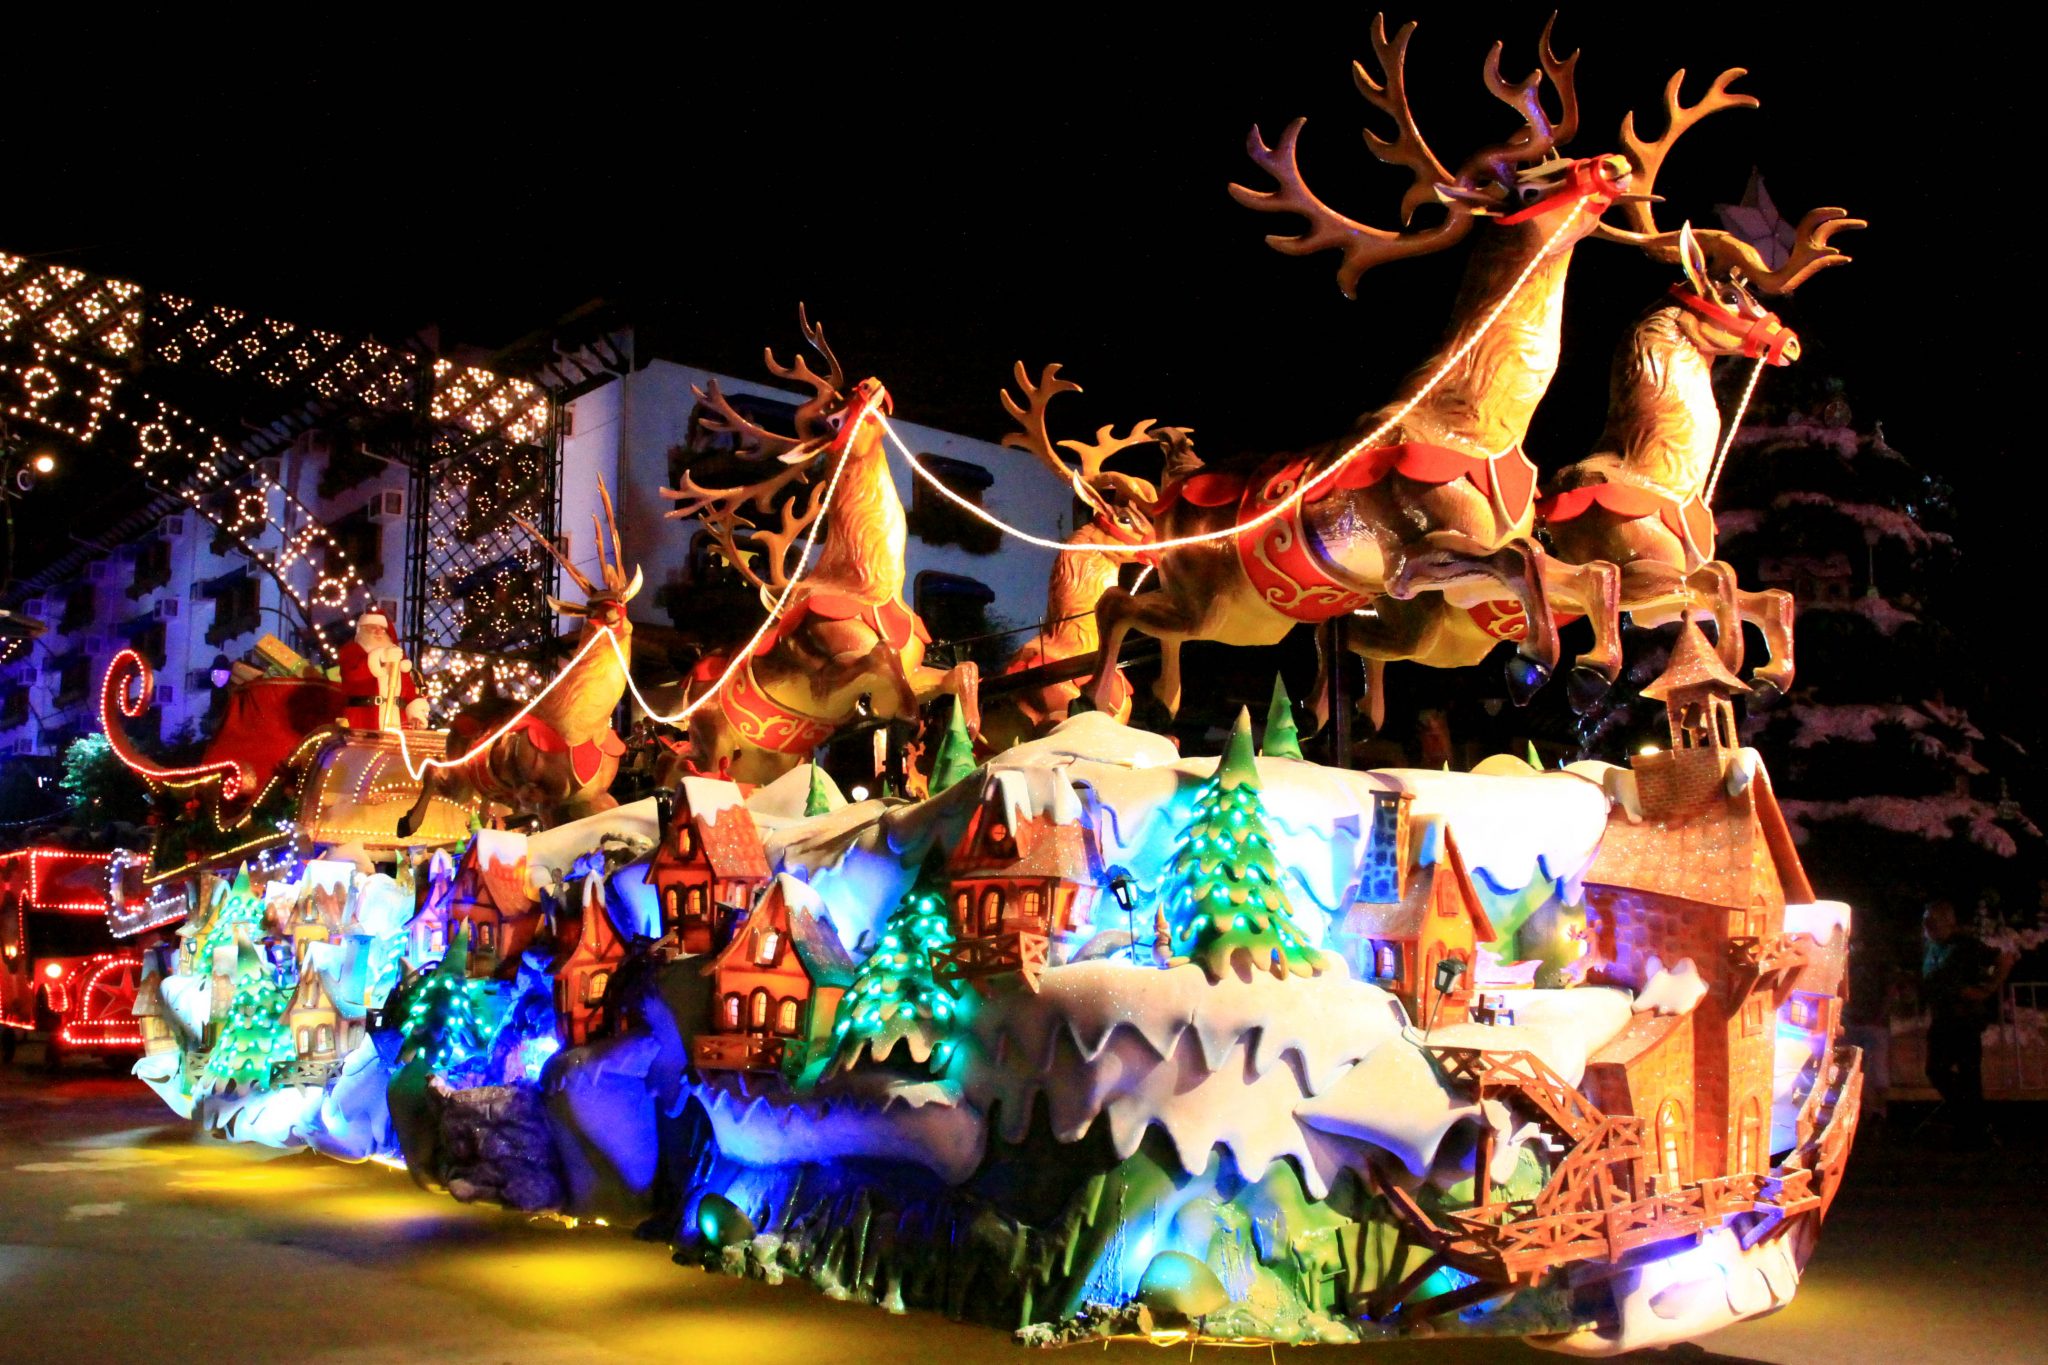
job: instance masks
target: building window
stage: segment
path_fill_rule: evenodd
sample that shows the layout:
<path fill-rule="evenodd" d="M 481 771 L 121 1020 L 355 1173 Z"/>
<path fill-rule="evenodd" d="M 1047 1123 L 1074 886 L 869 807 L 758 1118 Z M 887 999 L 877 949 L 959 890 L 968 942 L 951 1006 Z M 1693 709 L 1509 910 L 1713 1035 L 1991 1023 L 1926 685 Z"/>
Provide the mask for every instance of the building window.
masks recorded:
<path fill-rule="evenodd" d="M 781 943 L 781 937 L 778 931 L 770 929 L 758 936 L 755 957 L 756 966 L 772 966 L 778 959 Z"/>
<path fill-rule="evenodd" d="M 217 646 L 259 628 L 261 615 L 260 584 L 245 570 L 237 570 L 202 584 L 202 595 L 213 602 L 213 621 L 205 635 L 206 643 Z"/>
<path fill-rule="evenodd" d="M 995 889 L 990 889 L 982 896 L 982 932 L 986 934 L 996 932 L 1000 926 L 1002 911 L 1002 893 Z"/>
<path fill-rule="evenodd" d="M 1397 945 L 1380 943 L 1373 946 L 1373 974 L 1376 979 L 1389 980 L 1398 978 L 1400 971 L 1400 953 Z"/>
<path fill-rule="evenodd" d="M 332 1052 L 334 1048 L 334 1031 L 331 1025 L 321 1024 L 316 1031 L 315 1051 L 320 1054 L 327 1054 Z"/>
<path fill-rule="evenodd" d="M 1764 1017 L 1764 1002 L 1761 996 L 1753 993 L 1745 1000 L 1741 1014 L 1742 1037 L 1755 1037 L 1763 1031 Z"/>
<path fill-rule="evenodd" d="M 143 596 L 168 583 L 172 573 L 170 544 L 161 537 L 153 537 L 138 545 L 131 586 L 126 591 L 131 599 Z"/>
<path fill-rule="evenodd" d="M 1666 1100 L 1659 1110 L 1656 1121 L 1658 1150 L 1663 1177 L 1669 1187 L 1675 1189 L 1684 1183 L 1684 1162 L 1682 1153 L 1687 1137 L 1684 1108 L 1676 1099 Z"/>
<path fill-rule="evenodd" d="M 913 480 L 912 502 L 905 519 L 908 532 L 931 546 L 957 545 L 970 554 L 986 555 L 1000 547 L 1001 532 L 932 489 L 924 479 Z M 932 454 L 921 455 L 921 463 L 950 491 L 978 508 L 995 479 L 984 467 L 968 461 Z"/>
<path fill-rule="evenodd" d="M 961 890 L 956 894 L 954 903 L 955 919 L 961 932 L 968 932 L 971 927 L 970 920 L 972 893 L 966 890 Z"/>
<path fill-rule="evenodd" d="M 310 1053 L 310 1030 L 303 1027 L 297 1030 L 296 1039 L 297 1050 L 302 1056 Z"/>
<path fill-rule="evenodd" d="M 612 974 L 607 970 L 602 969 L 592 973 L 586 982 L 583 998 L 584 1006 L 595 1007 L 603 1002 Z M 728 997 L 728 1008 L 730 1013 L 737 1015 L 737 997 Z"/>
<path fill-rule="evenodd" d="M 1733 1170 L 1739 1172 L 1755 1171 L 1758 1167 L 1762 1137 L 1761 1110 L 1756 1095 L 1751 1095 L 1743 1101 L 1738 1128 L 1737 1159 Z"/>
<path fill-rule="evenodd" d="M 474 928 L 475 939 L 479 948 L 485 951 L 493 951 L 496 945 L 495 926 L 487 923 L 475 923 Z"/>
<path fill-rule="evenodd" d="M 971 660 L 991 667 L 1005 659 L 1012 642 L 1003 638 L 991 638 L 1008 624 L 990 612 L 996 596 L 990 587 L 971 577 L 926 569 L 915 576 L 912 605 L 935 641 L 948 643 L 961 642 L 954 652 L 956 663 Z"/>
<path fill-rule="evenodd" d="M 765 989 L 757 988 L 752 994 L 750 1001 L 750 1026 L 756 1030 L 766 1030 L 769 1008 L 769 995 Z"/>
<path fill-rule="evenodd" d="M 793 998 L 784 998 L 778 1004 L 776 1030 L 786 1036 L 792 1036 L 797 1032 L 798 1022 L 798 1002 Z"/>
<path fill-rule="evenodd" d="M 1023 916 L 1034 925 L 1042 927 L 1044 923 L 1043 903 L 1044 897 L 1040 890 L 1033 889 L 1024 891 L 1023 900 Z"/>
<path fill-rule="evenodd" d="M 741 1013 L 741 1000 L 737 993 L 725 995 L 724 1002 L 724 1026 L 729 1030 L 736 1030 L 740 1027 Z"/>
<path fill-rule="evenodd" d="M 674 928 L 680 915 L 681 892 L 679 888 L 670 885 L 664 892 L 663 899 L 665 928 Z"/>
<path fill-rule="evenodd" d="M 694 848 L 693 832 L 687 822 L 681 824 L 677 827 L 674 842 L 676 856 L 687 859 L 691 856 Z"/>

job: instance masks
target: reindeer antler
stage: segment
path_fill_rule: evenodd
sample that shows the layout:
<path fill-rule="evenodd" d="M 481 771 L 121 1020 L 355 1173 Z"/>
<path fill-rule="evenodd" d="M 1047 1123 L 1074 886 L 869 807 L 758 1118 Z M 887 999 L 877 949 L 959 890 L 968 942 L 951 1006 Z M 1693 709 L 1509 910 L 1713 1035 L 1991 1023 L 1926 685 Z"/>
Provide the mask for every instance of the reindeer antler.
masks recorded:
<path fill-rule="evenodd" d="M 1740 67 L 1721 71 L 1698 101 L 1688 106 L 1681 97 L 1686 70 L 1675 71 L 1663 91 L 1666 130 L 1653 141 L 1639 136 L 1633 110 L 1624 117 L 1619 139 L 1632 168 L 1630 198 L 1622 204 L 1631 229 L 1600 224 L 1596 236 L 1637 246 L 1658 259 L 1675 262 L 1680 258 L 1680 230 L 1659 230 L 1651 196 L 1667 155 L 1678 139 L 1701 120 L 1725 109 L 1759 107 L 1758 98 L 1728 88 L 1748 72 Z M 1760 293 L 1788 295 L 1819 270 L 1848 262 L 1852 257 L 1830 243 L 1834 233 L 1868 226 L 1837 206 L 1812 209 L 1799 223 L 1787 261 L 1773 268 L 1754 245 L 1727 230 L 1693 228 L 1693 236 L 1712 264 L 1723 272 L 1740 271 Z"/>
<path fill-rule="evenodd" d="M 1670 236 L 1675 245 L 1677 234 L 1661 234 L 1654 216 L 1652 196 L 1665 159 L 1676 141 L 1702 119 L 1730 108 L 1757 108 L 1761 102 L 1752 95 L 1730 91 L 1729 86 L 1748 72 L 1738 66 L 1721 71 L 1698 102 L 1687 106 L 1682 99 L 1682 88 L 1687 72 L 1682 67 L 1670 77 L 1663 93 L 1666 129 L 1657 139 L 1648 142 L 1638 135 L 1634 110 L 1627 112 L 1620 127 L 1620 142 L 1631 165 L 1630 197 L 1622 206 L 1635 235 L 1602 225 L 1599 235 L 1617 240 Z"/>
<path fill-rule="evenodd" d="M 1496 42 L 1490 50 L 1482 70 L 1482 82 L 1490 95 L 1520 113 L 1525 125 L 1501 143 L 1476 153 L 1461 171 L 1469 179 L 1480 166 L 1486 167 L 1496 184 L 1513 185 L 1519 167 L 1548 160 L 1576 134 L 1578 123 L 1575 71 L 1580 54 L 1575 51 L 1569 58 L 1558 58 L 1551 41 L 1556 15 L 1551 15 L 1539 38 L 1537 68 L 1520 82 L 1510 82 L 1499 71 L 1504 44 Z M 1561 115 L 1553 122 L 1544 106 L 1543 89 L 1546 81 L 1558 91 Z"/>
<path fill-rule="evenodd" d="M 1128 476 L 1104 472 L 1105 461 L 1126 448 L 1156 442 L 1153 419 L 1140 419 L 1125 436 L 1115 436 L 1113 423 L 1099 427 L 1094 441 L 1060 440 L 1057 445 L 1073 452 L 1081 463 L 1078 471 L 1061 457 L 1047 431 L 1045 415 L 1052 398 L 1063 392 L 1081 392 L 1081 385 L 1059 377 L 1060 363 L 1047 363 L 1035 384 L 1021 360 L 1014 367 L 1015 379 L 1026 400 L 1021 405 L 1005 388 L 1000 395 L 1004 408 L 1022 430 L 1003 436 L 1002 445 L 1028 451 L 1073 486 L 1077 495 L 1099 511 L 1107 511 L 1100 488 L 1111 481 L 1129 493 L 1129 485 L 1143 483 Z"/>
<path fill-rule="evenodd" d="M 1280 186 L 1276 191 L 1258 191 L 1233 183 L 1229 191 L 1241 204 L 1258 211 L 1296 214 L 1307 222 L 1307 230 L 1295 236 L 1269 234 L 1267 244 L 1290 256 L 1336 249 L 1343 256 L 1336 275 L 1346 297 L 1355 297 L 1357 281 L 1366 270 L 1393 260 L 1433 253 L 1451 247 L 1470 231 L 1481 209 L 1505 202 L 1515 188 L 1518 168 L 1546 160 L 1577 131 L 1578 111 L 1574 76 L 1578 53 L 1560 60 L 1550 45 L 1553 20 L 1543 30 L 1537 69 L 1521 82 L 1509 82 L 1499 74 L 1500 44 L 1495 43 L 1481 72 L 1486 90 L 1523 114 L 1524 127 L 1507 140 L 1473 154 L 1455 173 L 1448 171 L 1423 139 L 1408 102 L 1404 58 L 1416 24 L 1404 24 L 1390 41 L 1381 14 L 1374 19 L 1370 39 L 1381 74 L 1377 80 L 1360 61 L 1353 64 L 1354 83 L 1367 101 L 1394 121 L 1396 136 L 1390 140 L 1366 129 L 1365 141 L 1377 160 L 1409 169 L 1413 181 L 1400 202 L 1401 222 L 1409 225 L 1422 205 L 1437 201 L 1447 210 L 1443 222 L 1418 230 L 1393 231 L 1372 227 L 1338 212 L 1307 188 L 1298 166 L 1297 145 L 1305 120 L 1296 119 L 1270 147 L 1256 126 L 1248 137 L 1248 153 Z M 1543 106 L 1542 87 L 1546 80 L 1557 88 L 1562 112 L 1554 122 Z"/>
<path fill-rule="evenodd" d="M 764 358 L 767 368 L 778 377 L 805 384 L 813 389 L 815 395 L 798 409 L 796 416 L 799 431 L 808 439 L 824 434 L 821 423 L 826 411 L 842 401 L 841 392 L 845 379 L 843 368 L 826 340 L 823 325 L 810 323 L 804 305 L 799 304 L 799 322 L 805 341 L 826 361 L 828 374 L 819 376 L 799 352 L 791 365 L 786 367 L 777 362 L 772 348 L 764 348 Z"/>
<path fill-rule="evenodd" d="M 544 535 L 539 528 L 522 516 L 514 513 L 511 519 L 550 556 L 587 597 L 597 591 L 595 586 L 562 552 L 554 540 Z"/>

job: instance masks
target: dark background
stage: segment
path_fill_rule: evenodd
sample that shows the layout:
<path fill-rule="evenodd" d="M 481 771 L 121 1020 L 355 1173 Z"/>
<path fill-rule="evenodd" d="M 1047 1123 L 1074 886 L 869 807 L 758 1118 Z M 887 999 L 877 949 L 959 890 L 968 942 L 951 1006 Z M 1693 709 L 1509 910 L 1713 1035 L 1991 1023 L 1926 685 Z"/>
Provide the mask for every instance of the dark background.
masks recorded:
<path fill-rule="evenodd" d="M 227 25 L 182 11 L 76 14 L 13 45 L 0 143 L 11 186 L 0 246 L 295 320 L 395 338 L 434 325 L 445 344 L 501 347 L 600 296 L 639 323 L 642 349 L 754 374 L 760 345 L 792 341 L 797 299 L 828 323 L 850 368 L 883 376 L 907 417 L 992 437 L 1003 429 L 994 396 L 1013 359 L 1062 360 L 1090 392 L 1070 402 L 1075 425 L 1148 416 L 1192 426 L 1210 459 L 1322 439 L 1381 398 L 1436 340 L 1460 266 L 1455 254 L 1372 271 L 1353 303 L 1337 293 L 1333 257 L 1286 259 L 1259 242 L 1284 222 L 1238 208 L 1223 191 L 1232 178 L 1263 183 L 1241 152 L 1246 128 L 1310 115 L 1302 156 L 1311 184 L 1354 217 L 1387 224 L 1405 178 L 1366 156 L 1346 62 L 1365 51 L 1370 10 L 1239 9 L 1213 21 L 1169 9 L 1102 22 L 1097 11 L 1000 8 L 927 21 L 773 10 L 751 28 L 712 28 L 612 9 L 558 12 L 539 22 L 492 10 L 458 31 L 431 32 L 415 14 L 350 9 Z M 1843 377 L 1860 423 L 1882 419 L 1889 442 L 1953 483 L 1963 516 L 1962 559 L 1988 673 L 2032 683 L 2004 642 L 2032 571 L 2041 485 L 2030 401 L 2036 340 L 2007 317 L 2033 283 L 2034 111 L 2017 108 L 2033 44 L 2019 28 L 1955 31 L 1857 10 L 1576 6 L 1559 19 L 1559 48 L 1583 47 L 1581 155 L 1610 150 L 1624 109 L 1654 110 L 1668 72 L 1688 65 L 1692 97 L 1721 66 L 1747 64 L 1763 109 L 1721 114 L 1690 134 L 1665 175 L 1666 217 L 1708 219 L 1758 165 L 1786 214 L 1841 203 L 1873 224 L 1845 241 L 1857 262 L 1817 278 L 1781 310 L 1806 340 L 1805 372 Z M 1575 265 L 1564 366 L 1529 444 L 1546 469 L 1577 458 L 1598 431 L 1611 345 L 1669 274 L 1624 249 L 1589 243 Z M 1410 79 L 1423 129 L 1447 162 L 1513 125 L 1476 78 L 1488 41 L 1505 38 L 1510 76 L 1529 68 L 1544 11 L 1534 6 L 1430 6 L 1411 54 Z M 114 457 L 74 451 L 24 528 L 22 572 L 129 495 Z"/>

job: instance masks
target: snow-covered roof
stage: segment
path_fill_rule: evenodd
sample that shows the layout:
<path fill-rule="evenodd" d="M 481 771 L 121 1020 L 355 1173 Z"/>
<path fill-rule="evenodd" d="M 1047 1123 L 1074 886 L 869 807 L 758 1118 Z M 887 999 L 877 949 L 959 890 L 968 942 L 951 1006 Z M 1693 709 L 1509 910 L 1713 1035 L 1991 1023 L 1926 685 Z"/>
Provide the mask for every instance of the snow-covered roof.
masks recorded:
<path fill-rule="evenodd" d="M 649 797 L 563 824 L 530 836 L 527 845 L 527 857 L 537 876 L 542 867 L 566 872 L 578 858 L 598 848 L 604 837 L 613 836 L 653 844 L 659 839 L 658 816 L 655 798 Z"/>
<path fill-rule="evenodd" d="M 745 808 L 746 801 L 737 784 L 728 780 L 697 776 L 683 776 L 678 784 L 679 806 L 700 820 L 706 822 L 715 821 L 722 812 L 731 807 Z"/>

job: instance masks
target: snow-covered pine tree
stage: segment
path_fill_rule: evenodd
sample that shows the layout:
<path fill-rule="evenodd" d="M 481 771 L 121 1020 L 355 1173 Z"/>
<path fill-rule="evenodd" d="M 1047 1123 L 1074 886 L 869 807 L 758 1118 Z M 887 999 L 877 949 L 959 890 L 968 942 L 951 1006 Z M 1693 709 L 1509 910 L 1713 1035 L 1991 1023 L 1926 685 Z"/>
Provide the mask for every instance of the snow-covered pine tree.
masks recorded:
<path fill-rule="evenodd" d="M 1722 556 L 1735 566 L 1745 587 L 1786 587 L 1797 598 L 1797 674 L 1791 696 L 1776 705 L 1748 704 L 1743 737 L 1762 752 L 1816 882 L 1866 907 L 1897 901 L 1902 914 L 1927 895 L 1945 895 L 1966 908 L 1982 890 L 2013 880 L 2016 854 L 2040 847 L 2041 831 L 2011 794 L 2025 782 L 2026 758 L 2019 746 L 1976 719 L 1991 702 L 1961 630 L 1953 573 L 1957 552 L 1950 489 L 1886 442 L 1881 424 L 1859 427 L 1838 384 L 1824 381 L 1759 410 L 1739 433 L 1717 501 Z"/>
<path fill-rule="evenodd" d="M 925 858 L 912 885 L 883 926 L 875 949 L 863 963 L 839 1004 L 834 1026 L 835 1050 L 829 1070 L 837 1073 L 859 1064 L 864 1057 L 887 1062 L 900 1041 L 905 1044 L 910 1064 L 935 1074 L 944 1071 L 954 1049 L 953 1037 L 974 1001 L 970 991 L 957 997 L 934 976 L 934 955 L 956 941 L 947 907 L 950 887 L 943 850 L 936 842 Z"/>
<path fill-rule="evenodd" d="M 236 950 L 236 969 L 228 1016 L 207 1058 L 203 1074 L 210 1091 L 239 1090 L 243 1093 L 258 1093 L 273 1088 L 280 1072 L 297 1058 L 297 1051 L 284 1019 L 289 1000 L 262 955 L 251 944 L 245 928 L 232 934 Z"/>
<path fill-rule="evenodd" d="M 1291 700 L 1285 688 L 1283 677 L 1276 672 L 1259 755 L 1271 758 L 1302 758 L 1298 729 L 1294 718 Z"/>
<path fill-rule="evenodd" d="M 1248 710 L 1241 710 L 1215 775 L 1197 792 L 1192 816 L 1180 835 L 1160 885 L 1160 899 L 1171 933 L 1174 956 L 1196 960 L 1213 980 L 1219 980 L 1241 953 L 1251 971 L 1312 975 L 1323 971 L 1324 956 L 1307 941 L 1292 922 L 1282 872 L 1266 830 Z"/>

